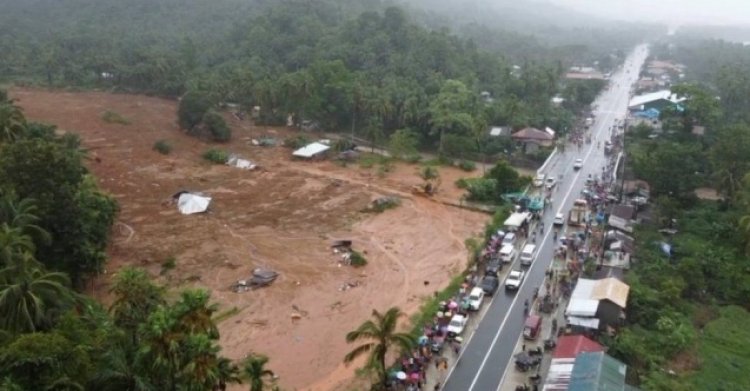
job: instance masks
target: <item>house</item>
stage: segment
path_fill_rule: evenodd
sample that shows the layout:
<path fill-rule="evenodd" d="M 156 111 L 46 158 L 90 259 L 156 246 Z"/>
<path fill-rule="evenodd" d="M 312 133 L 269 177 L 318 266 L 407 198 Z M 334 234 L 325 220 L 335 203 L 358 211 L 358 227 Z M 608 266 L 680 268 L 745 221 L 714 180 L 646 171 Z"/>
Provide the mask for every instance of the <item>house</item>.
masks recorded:
<path fill-rule="evenodd" d="M 572 370 L 569 384 L 567 388 L 568 391 L 603 391 L 607 390 L 630 391 L 637 391 L 638 389 L 625 383 L 627 370 L 627 365 L 601 351 L 595 352 L 583 352 L 577 355 Z"/>
<path fill-rule="evenodd" d="M 551 147 L 554 143 L 554 134 L 531 127 L 528 127 L 510 135 L 513 140 L 523 144 L 525 152 L 531 152 L 536 150 L 540 147 Z"/>
<path fill-rule="evenodd" d="M 705 127 L 703 126 L 694 125 L 692 128 L 691 132 L 693 135 L 700 136 L 704 136 L 705 134 Z"/>
<path fill-rule="evenodd" d="M 493 126 L 491 127 L 490 127 L 488 132 L 489 136 L 494 137 L 510 137 L 512 132 L 512 128 L 508 126 Z"/>
<path fill-rule="evenodd" d="M 672 94 L 670 90 L 662 90 L 655 92 L 639 95 L 632 98 L 628 105 L 628 109 L 632 112 L 643 111 L 654 108 L 660 111 L 667 107 L 674 107 L 682 111 L 682 107 L 679 103 L 683 102 L 686 98 L 679 98 L 676 94 Z"/>
<path fill-rule="evenodd" d="M 577 72 L 568 72 L 565 76 L 566 79 L 573 80 L 606 80 L 606 77 L 600 72 L 585 73 Z"/>
<path fill-rule="evenodd" d="M 558 339 L 556 348 L 552 354 L 552 358 L 550 367 L 542 389 L 545 391 L 563 391 L 568 389 L 576 358 L 580 354 L 586 352 L 603 352 L 603 346 L 596 342 L 582 335 L 564 335 Z"/>
<path fill-rule="evenodd" d="M 624 319 L 625 315 L 624 311 L 627 305 L 627 300 L 629 292 L 629 286 L 616 278 L 606 278 L 601 280 L 579 279 L 571 297 L 565 312 L 569 326 L 586 329 L 603 330 L 609 327 L 618 326 Z"/>
<path fill-rule="evenodd" d="M 295 157 L 307 159 L 321 158 L 325 157 L 325 155 L 330 148 L 330 146 L 325 144 L 321 142 L 314 142 L 294 151 L 292 155 Z"/>
<path fill-rule="evenodd" d="M 635 207 L 631 205 L 613 205 L 610 210 L 609 214 L 608 225 L 613 228 L 629 233 L 633 233 L 633 221 L 635 214 Z"/>

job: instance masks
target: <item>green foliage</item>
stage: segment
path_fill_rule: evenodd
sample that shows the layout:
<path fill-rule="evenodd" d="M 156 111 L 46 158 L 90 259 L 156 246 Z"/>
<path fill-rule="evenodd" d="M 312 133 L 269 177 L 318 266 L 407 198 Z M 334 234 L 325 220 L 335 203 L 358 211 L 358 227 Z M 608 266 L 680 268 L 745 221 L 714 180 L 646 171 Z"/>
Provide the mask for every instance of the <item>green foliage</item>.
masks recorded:
<path fill-rule="evenodd" d="M 194 91 L 190 91 L 181 98 L 178 109 L 178 122 L 180 127 L 190 132 L 203 121 L 205 115 L 213 105 L 210 99 L 204 92 Z"/>
<path fill-rule="evenodd" d="M 160 153 L 164 155 L 168 155 L 172 151 L 173 147 L 172 146 L 168 141 L 164 140 L 159 140 L 154 143 L 153 148 L 155 150 Z"/>
<path fill-rule="evenodd" d="M 227 151 L 214 148 L 212 148 L 205 151 L 202 156 L 204 159 L 215 164 L 225 164 L 229 158 L 229 154 Z"/>
<path fill-rule="evenodd" d="M 274 372 L 266 368 L 266 364 L 269 362 L 269 358 L 266 356 L 258 354 L 251 354 L 243 360 L 242 367 L 242 373 L 250 385 L 250 391 L 263 391 L 268 384 L 272 384 L 274 380 Z"/>
<path fill-rule="evenodd" d="M 741 181 L 744 175 L 750 171 L 750 126 L 742 124 L 725 127 L 718 132 L 717 131 L 716 140 L 709 151 L 709 158 L 712 165 L 714 176 L 714 182 L 718 191 L 725 196 L 732 199 L 741 186 Z"/>
<path fill-rule="evenodd" d="M 464 282 L 465 275 L 462 273 L 453 277 L 447 287 L 441 291 L 437 291 L 435 295 L 429 297 L 420 307 L 418 312 L 411 316 L 411 323 L 412 327 L 409 334 L 414 341 L 424 334 L 424 327 L 432 322 L 440 307 L 439 304 L 442 301 L 446 301 L 455 296 L 456 293 Z"/>
<path fill-rule="evenodd" d="M 130 121 L 126 118 L 119 114 L 115 112 L 107 110 L 102 114 L 101 119 L 105 122 L 115 124 L 125 125 L 129 125 Z"/>
<path fill-rule="evenodd" d="M 672 142 L 668 144 L 649 144 L 637 149 L 632 152 L 633 158 L 632 164 L 636 175 L 650 184 L 652 196 L 666 195 L 680 199 L 693 198 L 693 192 L 700 182 L 699 172 L 704 171 L 705 161 L 700 146 L 683 143 Z"/>
<path fill-rule="evenodd" d="M 493 178 L 471 178 L 466 180 L 467 199 L 471 201 L 486 202 L 499 202 L 501 199 L 497 192 L 497 180 Z"/>
<path fill-rule="evenodd" d="M 202 119 L 202 123 L 205 128 L 205 130 L 210 136 L 211 141 L 226 142 L 231 139 L 231 129 L 227 125 L 224 119 L 220 114 L 213 110 L 208 110 L 204 115 Z"/>
<path fill-rule="evenodd" d="M 607 82 L 604 80 L 593 79 L 589 80 L 566 80 L 562 95 L 565 100 L 563 104 L 573 110 L 577 111 L 590 106 L 597 96 L 603 89 Z"/>
<path fill-rule="evenodd" d="M 171 256 L 161 263 L 161 270 L 160 274 L 165 274 L 176 267 L 176 258 L 173 256 Z"/>
<path fill-rule="evenodd" d="M 426 181 L 430 181 L 438 178 L 439 177 L 439 173 L 436 167 L 429 165 L 422 167 L 418 173 L 419 177 Z"/>
<path fill-rule="evenodd" d="M 288 148 L 294 149 L 298 149 L 310 144 L 310 139 L 303 135 L 296 135 L 288 137 L 284 140 L 283 145 Z"/>
<path fill-rule="evenodd" d="M 458 167 L 462 170 L 468 172 L 474 171 L 476 168 L 476 163 L 472 161 L 465 160 L 461 160 L 460 162 L 459 160 Z"/>
<path fill-rule="evenodd" d="M 418 156 L 419 135 L 415 132 L 409 129 L 398 129 L 389 137 L 389 151 L 390 155 L 398 159 L 408 159 L 414 156 Z"/>
<path fill-rule="evenodd" d="M 355 267 L 361 267 L 367 265 L 367 261 L 365 257 L 360 253 L 356 251 L 352 251 L 350 255 L 350 264 Z"/>

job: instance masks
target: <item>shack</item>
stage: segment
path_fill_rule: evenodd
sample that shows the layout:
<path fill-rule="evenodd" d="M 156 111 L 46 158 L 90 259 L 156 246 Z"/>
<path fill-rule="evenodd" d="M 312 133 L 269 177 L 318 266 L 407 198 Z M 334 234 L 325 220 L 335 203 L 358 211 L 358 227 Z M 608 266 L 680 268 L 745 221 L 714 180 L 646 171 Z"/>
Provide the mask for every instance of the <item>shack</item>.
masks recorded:
<path fill-rule="evenodd" d="M 294 157 L 306 159 L 319 159 L 324 158 L 327 152 L 330 148 L 330 146 L 319 142 L 314 142 L 305 146 L 294 151 L 292 154 Z"/>
<path fill-rule="evenodd" d="M 528 224 L 531 219 L 531 214 L 528 212 L 518 212 L 512 214 L 505 220 L 504 225 L 505 230 L 513 232 Z"/>

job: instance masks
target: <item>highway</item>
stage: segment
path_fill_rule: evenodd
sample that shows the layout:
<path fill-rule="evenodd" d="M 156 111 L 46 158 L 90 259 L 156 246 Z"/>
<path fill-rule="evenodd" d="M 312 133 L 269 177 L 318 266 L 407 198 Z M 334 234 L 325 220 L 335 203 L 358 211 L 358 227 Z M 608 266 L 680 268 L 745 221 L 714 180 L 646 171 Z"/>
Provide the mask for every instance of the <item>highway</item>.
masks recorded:
<path fill-rule="evenodd" d="M 607 161 L 604 152 L 604 142 L 610 138 L 610 129 L 616 121 L 624 119 L 632 85 L 636 82 L 642 65 L 648 55 L 646 45 L 641 45 L 631 52 L 621 68 L 611 76 L 609 88 L 602 92 L 594 103 L 595 122 L 590 128 L 593 141 L 580 148 L 570 145 L 552 159 L 545 169 L 545 173 L 555 178 L 562 177 L 552 195 L 553 203 L 543 216 L 545 232 L 537 238 L 537 257 L 527 271 L 527 275 L 518 292 L 504 292 L 502 285 L 491 301 L 483 303 L 489 308 L 473 334 L 468 337 L 456 363 L 449 371 L 443 387 L 445 391 L 490 391 L 499 390 L 506 376 L 506 369 L 514 353 L 514 348 L 522 332 L 524 317 L 524 299 L 531 301 L 535 289 L 543 284 L 545 273 L 552 261 L 554 248 L 552 221 L 556 213 L 566 214 L 583 189 L 585 178 L 590 174 L 594 176 L 600 174 Z M 579 158 L 584 160 L 584 167 L 576 172 L 573 168 L 573 162 Z M 516 260 L 512 267 L 516 269 L 521 267 Z M 601 147 L 597 147 L 597 142 L 601 142 Z"/>

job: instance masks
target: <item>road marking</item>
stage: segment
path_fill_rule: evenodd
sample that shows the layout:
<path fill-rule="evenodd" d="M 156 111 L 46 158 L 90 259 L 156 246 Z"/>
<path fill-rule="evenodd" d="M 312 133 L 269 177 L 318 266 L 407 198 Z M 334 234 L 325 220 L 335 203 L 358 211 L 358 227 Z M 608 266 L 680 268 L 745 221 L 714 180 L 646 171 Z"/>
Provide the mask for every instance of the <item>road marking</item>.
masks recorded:
<path fill-rule="evenodd" d="M 510 305 L 502 322 L 474 377 L 467 391 L 472 391 L 488 360 L 507 321 L 512 309 L 520 297 L 517 293 Z M 583 170 L 580 170 L 575 173 L 569 189 L 559 206 L 557 213 L 561 212 L 570 195 L 573 190 L 578 179 Z M 594 145 L 589 146 L 589 150 L 584 159 L 584 164 L 588 159 L 593 151 Z M 554 231 L 549 229 L 542 240 L 542 244 L 546 242 L 550 234 Z M 615 107 L 619 106 L 622 96 L 615 95 Z M 501 386 L 507 373 L 508 367 L 507 365 L 499 386 Z M 529 280 L 525 278 L 517 292 L 523 291 L 523 285 Z M 607 116 L 606 122 L 610 121 L 615 112 L 610 112 Z M 604 128 L 600 126 L 597 136 Z M 450 376 L 451 370 L 446 378 L 446 383 Z"/>

